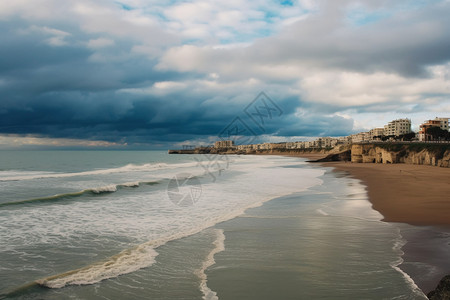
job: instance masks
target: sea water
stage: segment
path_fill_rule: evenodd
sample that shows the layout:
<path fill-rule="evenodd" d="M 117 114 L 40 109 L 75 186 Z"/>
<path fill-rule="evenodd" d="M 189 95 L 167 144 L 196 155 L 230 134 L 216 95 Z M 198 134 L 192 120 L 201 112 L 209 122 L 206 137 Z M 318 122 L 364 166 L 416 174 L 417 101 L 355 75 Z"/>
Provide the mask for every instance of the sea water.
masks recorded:
<path fill-rule="evenodd" d="M 397 226 L 380 221 L 382 216 L 372 209 L 363 186 L 353 179 L 333 173 L 330 169 L 312 165 L 299 158 L 263 156 L 170 155 L 160 151 L 1 151 L 0 159 L 0 298 L 15 299 L 414 299 L 425 299 L 424 295 L 408 275 L 399 268 L 404 240 Z"/>

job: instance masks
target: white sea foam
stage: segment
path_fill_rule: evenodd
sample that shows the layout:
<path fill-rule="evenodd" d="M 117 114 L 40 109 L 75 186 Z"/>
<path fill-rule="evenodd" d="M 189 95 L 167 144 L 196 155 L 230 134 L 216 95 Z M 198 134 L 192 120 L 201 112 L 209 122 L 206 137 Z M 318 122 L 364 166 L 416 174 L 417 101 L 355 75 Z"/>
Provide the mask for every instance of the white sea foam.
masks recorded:
<path fill-rule="evenodd" d="M 410 288 L 414 294 L 425 299 L 427 299 L 426 295 L 423 292 L 417 285 L 413 279 L 405 272 L 399 267 L 403 262 L 402 255 L 405 253 L 400 249 L 406 244 L 406 240 L 404 240 L 401 234 L 399 229 L 397 229 L 398 231 L 398 236 L 394 243 L 394 244 L 393 248 L 394 252 L 398 253 L 399 257 L 398 259 L 392 262 L 391 262 L 390 266 L 396 271 L 400 273 L 403 277 L 405 281 Z"/>
<path fill-rule="evenodd" d="M 128 273 L 149 266 L 153 263 L 157 247 L 169 241 L 197 233 L 216 224 L 236 217 L 244 213 L 246 209 L 258 206 L 269 200 L 303 190 L 323 182 L 316 177 L 323 175 L 324 171 L 317 169 L 279 167 L 267 157 L 251 157 L 242 159 L 235 157 L 235 163 L 220 176 L 216 173 L 217 179 L 214 183 L 208 175 L 201 176 L 202 190 L 202 197 L 195 205 L 188 207 L 178 207 L 169 200 L 166 191 L 162 189 L 153 189 L 145 193 L 128 193 L 119 197 L 112 196 L 102 201 L 73 201 L 65 205 L 40 205 L 23 207 L 19 210 L 0 214 L 0 249 L 16 249 L 24 246 L 68 244 L 72 247 L 80 247 L 92 249 L 92 253 L 96 253 L 95 248 L 113 244 L 120 253 L 113 257 L 73 271 L 40 280 L 40 284 L 55 288 L 73 284 L 89 284 Z M 111 191 L 117 189 L 119 185 L 108 186 L 96 190 Z M 140 244 L 137 248 L 121 251 L 127 248 L 130 242 Z M 172 172 L 184 171 L 185 163 L 182 167 L 172 170 Z M 285 164 L 289 158 L 277 159 Z M 66 255 L 67 261 L 71 261 L 70 253 Z M 204 171 L 200 168 L 195 168 L 199 173 Z M 85 237 L 95 235 L 95 239 Z M 123 244 L 118 244 L 120 240 L 124 240 Z M 98 217 L 104 215 L 108 217 Z"/>
<path fill-rule="evenodd" d="M 155 249 L 163 245 L 172 240 L 178 239 L 195 234 L 211 226 L 217 222 L 212 222 L 185 232 L 181 232 L 168 237 L 150 241 L 124 251 L 103 261 L 94 263 L 85 267 L 37 280 L 36 283 L 43 286 L 56 289 L 71 285 L 87 285 L 96 283 L 104 280 L 133 272 L 150 266 L 155 262 L 155 258 L 158 254 Z M 217 238 L 214 244 L 216 247 L 208 256 L 202 267 L 203 273 L 210 266 L 215 263 L 214 258 L 214 254 L 224 250 L 224 241 L 225 237 L 222 230 L 216 230 Z M 210 291 L 206 284 L 206 274 L 204 287 Z M 218 299 L 216 298 L 203 298 L 206 299 Z"/>
<path fill-rule="evenodd" d="M 324 216 L 328 216 L 329 214 L 325 212 L 321 209 L 317 209 L 316 211 L 320 214 Z"/>
<path fill-rule="evenodd" d="M 245 206 L 237 207 L 233 210 L 224 210 L 218 215 L 209 218 L 203 213 L 203 220 L 195 226 L 189 226 L 185 223 L 191 223 L 188 218 L 185 220 L 181 219 L 176 233 L 169 234 L 162 237 L 145 243 L 140 245 L 134 249 L 147 249 L 144 251 L 126 250 L 104 262 L 95 263 L 87 267 L 71 271 L 37 281 L 40 284 L 50 288 L 60 288 L 69 285 L 92 284 L 110 278 L 112 278 L 135 271 L 141 268 L 148 267 L 152 265 L 154 261 L 150 256 L 155 254 L 148 249 L 155 249 L 169 241 L 178 239 L 198 233 L 217 224 L 234 218 L 244 213 L 246 209 L 257 207 L 274 197 L 261 198 L 256 201 Z M 219 232 L 216 244 L 216 250 L 212 251 L 212 256 L 221 249 L 220 243 L 224 243 Z M 204 267 L 205 269 L 211 264 L 212 266 L 213 259 L 208 258 L 205 263 Z M 215 292 L 208 292 L 206 285 L 202 287 L 206 293 L 205 295 L 213 296 Z M 173 219 L 169 222 L 176 222 Z M 206 214 L 208 209 L 204 209 Z M 204 298 L 207 299 L 216 299 L 214 298 Z"/>
<path fill-rule="evenodd" d="M 27 172 L 17 171 L 0 174 L 0 181 L 13 181 L 28 180 L 50 178 L 65 178 L 78 176 L 101 175 L 118 173 L 135 172 L 143 172 L 147 171 L 168 169 L 187 168 L 195 166 L 199 163 L 196 162 L 189 162 L 191 163 L 169 164 L 164 163 L 150 164 L 151 163 L 141 165 L 129 164 L 121 167 L 88 171 L 69 173 L 45 172 Z"/>
<path fill-rule="evenodd" d="M 7 171 L 0 171 L 0 181 L 15 181 L 19 180 L 24 177 L 30 177 L 30 178 L 34 177 L 45 176 L 55 174 L 54 172 L 37 171 L 33 171 L 13 170 L 9 170 Z"/>
<path fill-rule="evenodd" d="M 0 207 L 7 206 L 25 204 L 38 203 L 54 201 L 57 201 L 62 199 L 81 196 L 87 193 L 101 194 L 104 193 L 111 193 L 116 192 L 119 188 L 124 187 L 140 187 L 141 183 L 146 184 L 154 184 L 158 183 L 157 181 L 143 182 L 135 181 L 137 182 L 128 182 L 120 184 L 111 184 L 103 186 L 85 189 L 77 192 L 72 192 L 47 196 L 36 198 L 23 200 L 19 200 L 10 202 L 0 203 Z"/>
<path fill-rule="evenodd" d="M 123 186 L 128 187 L 138 187 L 140 184 L 140 182 L 138 181 L 134 182 L 129 182 L 122 184 Z"/>
<path fill-rule="evenodd" d="M 133 272 L 145 267 L 151 266 L 155 262 L 155 258 L 158 254 L 154 249 L 152 245 L 144 244 L 132 249 L 126 250 L 114 256 L 103 262 L 95 263 L 86 267 L 38 280 L 35 282 L 41 285 L 50 288 L 61 288 L 70 285 L 86 285 L 96 283 L 106 279 Z"/>
<path fill-rule="evenodd" d="M 214 255 L 225 250 L 225 244 L 224 246 L 225 237 L 223 229 L 216 229 L 215 231 L 216 235 L 216 239 L 213 243 L 215 247 L 208 255 L 202 265 L 201 269 L 197 270 L 196 275 L 201 279 L 200 285 L 200 289 L 203 294 L 203 300 L 218 300 L 217 293 L 211 290 L 207 285 L 207 276 L 205 272 L 209 267 L 215 264 Z"/>
<path fill-rule="evenodd" d="M 117 190 L 117 185 L 113 184 L 109 185 L 108 185 L 91 189 L 90 190 L 94 193 L 98 194 L 106 192 L 116 192 Z"/>

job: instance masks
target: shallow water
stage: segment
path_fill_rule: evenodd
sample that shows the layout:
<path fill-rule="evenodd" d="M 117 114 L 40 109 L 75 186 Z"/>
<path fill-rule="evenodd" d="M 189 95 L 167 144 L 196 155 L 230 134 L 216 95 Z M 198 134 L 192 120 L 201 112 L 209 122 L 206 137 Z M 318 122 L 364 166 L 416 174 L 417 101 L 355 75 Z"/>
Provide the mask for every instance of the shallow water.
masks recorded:
<path fill-rule="evenodd" d="M 400 248 L 403 242 L 396 225 L 379 221 L 381 216 L 370 208 L 370 203 L 366 201 L 364 189 L 356 180 L 348 178 L 338 178 L 329 172 L 322 177 L 323 185 L 316 186 L 305 192 L 283 197 L 266 203 L 261 207 L 248 210 L 240 217 L 217 226 L 224 229 L 226 239 L 224 251 L 216 255 L 216 264 L 208 270 L 208 284 L 212 290 L 216 291 L 220 299 L 373 299 L 426 299 L 422 293 L 409 278 L 398 269 Z"/>
<path fill-rule="evenodd" d="M 398 226 L 380 221 L 381 216 L 370 207 L 364 187 L 356 180 L 332 172 L 328 169 L 308 164 L 299 158 L 248 156 L 219 157 L 200 155 L 168 155 L 163 152 L 130 152 L 122 151 L 100 152 L 70 151 L 50 152 L 43 151 L 15 152 L 2 151 L 0 157 L 0 294 L 12 299 L 240 299 L 344 298 L 349 299 L 423 299 L 423 295 L 409 278 L 397 266 L 401 261 L 401 246 L 405 243 Z"/>

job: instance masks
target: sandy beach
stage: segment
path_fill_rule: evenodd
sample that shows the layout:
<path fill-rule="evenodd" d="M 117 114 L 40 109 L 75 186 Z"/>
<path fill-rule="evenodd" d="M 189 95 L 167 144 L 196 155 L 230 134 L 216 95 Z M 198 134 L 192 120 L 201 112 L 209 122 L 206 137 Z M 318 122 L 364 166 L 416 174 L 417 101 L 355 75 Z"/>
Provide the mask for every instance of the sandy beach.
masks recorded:
<path fill-rule="evenodd" d="M 385 221 L 394 222 L 400 222 L 418 225 L 450 225 L 450 186 L 449 182 L 450 176 L 450 169 L 430 166 L 402 164 L 360 164 L 340 162 L 329 162 L 322 165 L 336 168 L 336 170 L 346 171 L 356 178 L 362 180 L 367 187 L 369 198 L 374 208 L 383 215 Z"/>
<path fill-rule="evenodd" d="M 381 213 L 384 221 L 389 222 L 405 223 L 421 226 L 422 230 L 421 234 L 402 231 L 402 235 L 409 242 L 401 248 L 404 252 L 403 258 L 404 262 L 400 267 L 412 277 L 417 285 L 426 293 L 434 289 L 441 278 L 450 273 L 450 263 L 448 259 L 449 247 L 447 235 L 442 232 L 450 232 L 450 168 L 446 168 L 424 165 L 400 164 L 385 164 L 355 163 L 339 161 L 337 162 L 320 162 L 322 166 L 333 167 L 335 171 L 342 171 L 354 178 L 361 180 L 366 187 L 369 199 L 374 209 Z M 308 159 L 312 161 L 324 158 L 327 154 L 317 153 L 304 153 L 291 155 Z M 418 266 L 423 265 L 434 266 L 433 272 L 428 272 Z"/>

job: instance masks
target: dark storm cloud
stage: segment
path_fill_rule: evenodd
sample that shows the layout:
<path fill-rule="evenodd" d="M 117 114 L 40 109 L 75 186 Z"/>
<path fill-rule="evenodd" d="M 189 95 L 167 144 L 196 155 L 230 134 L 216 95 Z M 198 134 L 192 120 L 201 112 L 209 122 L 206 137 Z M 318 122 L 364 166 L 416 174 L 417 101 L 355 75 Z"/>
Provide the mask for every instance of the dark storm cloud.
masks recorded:
<path fill-rule="evenodd" d="M 179 95 L 175 98 L 159 98 L 117 93 L 119 89 L 146 86 L 158 81 L 181 79 L 188 75 L 153 70 L 154 62 L 138 54 L 132 55 L 130 52 L 133 45 L 122 41 L 110 52 L 102 51 L 99 56 L 115 55 L 115 60 L 92 61 L 93 50 L 86 48 L 85 43 L 90 39 L 74 28 L 69 36 L 77 43 L 57 46 L 49 45 L 45 39 L 49 37 L 44 33 L 30 31 L 30 24 L 16 20 L 8 23 L 0 23 L 0 31 L 8 33 L 0 36 L 0 133 L 35 134 L 50 137 L 58 137 L 92 139 L 103 139 L 111 141 L 118 141 L 128 137 L 132 140 L 139 140 L 133 135 L 149 138 L 158 139 L 172 133 L 185 131 L 191 134 L 202 134 L 204 130 L 197 123 L 200 117 L 199 110 L 188 106 L 199 104 L 188 100 L 188 96 Z M 192 126 L 189 130 L 183 122 Z M 154 120 L 158 116 L 159 121 Z"/>
<path fill-rule="evenodd" d="M 0 36 L 0 71 L 2 75 L 17 75 L 20 71 L 24 72 L 41 66 L 54 65 L 68 61 L 73 61 L 79 59 L 86 59 L 91 52 L 82 47 L 75 47 L 65 48 L 62 52 L 59 47 L 51 47 L 42 40 L 48 36 L 42 33 L 38 33 L 30 29 L 31 25 L 19 20 L 14 20 L 9 22 L 0 22 L 0 29 L 2 33 Z"/>
<path fill-rule="evenodd" d="M 182 74 L 166 71 L 155 71 L 153 67 L 155 63 L 143 56 L 130 54 L 132 45 L 120 40 L 112 50 L 99 52 L 104 56 L 115 55 L 117 60 L 98 61 L 92 60 L 95 51 L 84 46 L 89 39 L 76 29 L 70 29 L 70 39 L 78 41 L 57 46 L 47 44 L 45 33 L 26 33 L 30 25 L 15 21 L 10 23 L 0 23 L 0 29 L 10 34 L 2 36 L 0 68 L 0 76 L 6 83 L 2 85 L 0 92 L 0 132 L 10 134 L 35 134 L 48 137 L 107 140 L 112 142 L 149 143 L 155 141 L 170 142 L 200 137 L 217 136 L 225 126 L 237 116 L 245 116 L 243 109 L 256 94 L 246 99 L 247 103 L 229 103 L 228 96 L 216 99 L 217 95 L 212 92 L 173 92 L 167 95 L 154 96 L 120 92 L 120 90 L 151 86 L 155 81 L 178 80 L 188 76 L 195 79 L 198 74 Z M 268 124 L 264 133 L 269 134 L 281 133 L 285 135 L 312 134 L 320 134 L 333 127 L 330 123 L 302 130 L 295 129 L 302 121 L 292 117 L 299 105 L 298 97 L 289 95 L 277 100 L 284 113 L 282 117 Z M 19 27 L 21 34 L 16 34 Z"/>
<path fill-rule="evenodd" d="M 0 17 L 0 130 L 0 134 L 31 134 L 48 137 L 86 139 L 135 144 L 170 143 L 188 140 L 205 140 L 218 135 L 235 117 L 240 117 L 259 135 L 298 136 L 337 136 L 351 133 L 354 126 L 353 119 L 335 114 L 349 108 L 359 113 L 390 111 L 415 112 L 427 107 L 417 102 L 385 103 L 400 93 L 380 95 L 381 100 L 352 100 L 368 90 L 352 92 L 353 85 L 347 90 L 324 85 L 335 82 L 333 76 L 348 72 L 356 72 L 363 76 L 378 72 L 398 75 L 398 81 L 427 76 L 426 67 L 447 63 L 450 59 L 449 2 L 432 2 L 417 9 L 396 10 L 396 5 L 381 1 L 349 1 L 323 1 L 319 10 L 270 37 L 261 38 L 245 47 L 211 47 L 216 42 L 193 40 L 184 43 L 176 33 L 168 33 L 161 24 L 141 22 L 140 15 L 133 15 L 133 22 L 127 22 L 107 10 L 101 14 L 68 14 L 67 22 L 60 18 L 50 20 L 21 17 Z M 263 89 L 282 108 L 282 115 L 267 122 L 262 130 L 246 116 L 244 109 Z M 349 9 L 355 4 L 365 3 L 368 17 L 381 8 L 393 11 L 377 22 L 362 25 L 348 19 Z M 350 94 L 349 98 L 326 99 L 334 93 L 312 93 L 334 88 L 337 96 Z M 418 99 L 446 97 L 444 91 L 431 96 L 420 91 L 416 95 Z M 303 85 L 302 77 L 310 76 L 320 84 L 311 86 Z M 409 1 L 400 1 L 398 5 L 410 5 Z"/>
<path fill-rule="evenodd" d="M 339 116 L 325 116 L 321 114 L 315 114 L 310 113 L 296 118 L 288 117 L 284 122 L 283 126 L 276 133 L 281 136 L 341 136 L 348 135 L 351 131 L 353 127 L 353 120 L 344 118 Z"/>

